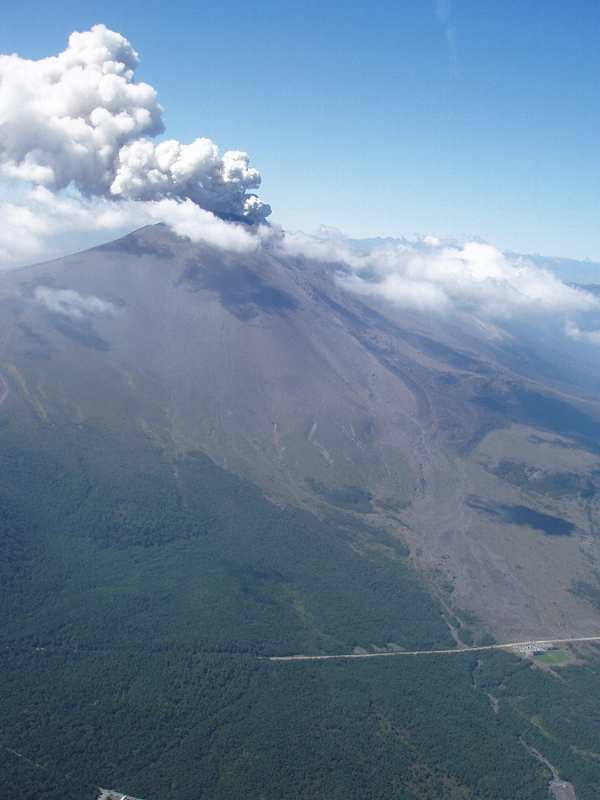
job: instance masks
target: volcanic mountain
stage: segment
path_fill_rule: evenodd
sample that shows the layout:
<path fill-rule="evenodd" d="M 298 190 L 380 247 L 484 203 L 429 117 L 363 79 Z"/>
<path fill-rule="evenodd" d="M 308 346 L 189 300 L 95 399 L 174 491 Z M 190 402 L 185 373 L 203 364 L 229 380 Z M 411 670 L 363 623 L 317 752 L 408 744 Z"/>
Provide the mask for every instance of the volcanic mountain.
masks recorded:
<path fill-rule="evenodd" d="M 118 439 L 122 448 L 122 481 L 135 470 L 137 448 L 151 447 L 177 481 L 180 457 L 198 452 L 255 487 L 276 507 L 297 507 L 323 520 L 329 514 L 372 532 L 371 548 L 393 556 L 394 546 L 410 548 L 410 562 L 437 599 L 453 630 L 460 626 L 506 641 L 538 637 L 600 635 L 598 493 L 600 482 L 600 372 L 588 364 L 466 314 L 436 315 L 398 309 L 383 299 L 352 294 L 339 279 L 343 267 L 279 253 L 267 243 L 254 253 L 235 254 L 175 236 L 166 226 L 156 225 L 80 254 L 0 274 L 0 399 L 3 427 L 0 434 L 35 446 L 49 430 L 75 438 L 96 430 L 98 453 L 105 433 Z M 131 510 L 130 500 L 99 510 L 116 536 Z M 65 479 L 58 480 L 54 492 L 63 492 Z"/>

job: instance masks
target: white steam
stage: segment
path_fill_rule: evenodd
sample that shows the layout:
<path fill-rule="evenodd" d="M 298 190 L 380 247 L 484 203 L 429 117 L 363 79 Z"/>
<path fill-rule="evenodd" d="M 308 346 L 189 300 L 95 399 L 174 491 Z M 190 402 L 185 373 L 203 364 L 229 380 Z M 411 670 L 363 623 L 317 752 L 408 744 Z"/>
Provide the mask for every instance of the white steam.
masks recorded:
<path fill-rule="evenodd" d="M 260 240 L 247 227 L 231 224 L 194 204 L 191 200 L 179 201 L 170 198 L 157 201 L 116 201 L 105 198 L 88 199 L 54 194 L 42 186 L 27 193 L 23 203 L 0 202 L 0 264 L 8 265 L 45 260 L 57 254 L 52 243 L 63 234 L 90 233 L 96 232 L 100 235 L 123 235 L 133 229 L 165 221 L 177 234 L 195 241 L 203 241 L 215 247 L 236 252 L 248 252 L 256 250 L 260 245 Z"/>
<path fill-rule="evenodd" d="M 260 173 L 249 167 L 246 153 L 231 151 L 220 157 L 217 147 L 210 140 L 201 138 L 186 146 L 172 140 L 155 145 L 147 139 L 163 132 L 162 109 L 151 86 L 133 81 L 134 72 L 139 63 L 137 54 L 125 38 L 101 25 L 95 25 L 91 31 L 71 34 L 67 49 L 57 56 L 35 61 L 25 60 L 16 55 L 0 55 L 0 171 L 9 178 L 21 180 L 52 191 L 75 187 L 83 196 L 147 201 L 188 200 L 208 211 L 253 222 L 263 222 L 271 209 L 250 192 L 260 185 Z"/>
<path fill-rule="evenodd" d="M 112 195 L 131 199 L 152 200 L 171 197 L 188 198 L 201 207 L 213 211 L 255 221 L 263 219 L 271 210 L 254 195 L 246 195 L 246 190 L 258 188 L 260 184 L 260 176 L 257 170 L 248 167 L 248 155 L 240 151 L 229 151 L 220 160 L 217 147 L 208 139 L 198 139 L 190 145 L 182 145 L 176 141 L 165 141 L 156 146 L 144 139 L 122 147 L 118 154 L 118 168 L 110 189 Z"/>
<path fill-rule="evenodd" d="M 162 132 L 161 109 L 156 100 L 156 93 L 148 84 L 133 84 L 133 73 L 139 62 L 136 53 L 122 36 L 99 25 L 88 32 L 71 34 L 67 50 L 57 56 L 35 61 L 23 60 L 17 54 L 0 56 L 0 148 L 3 173 L 56 191 L 72 183 L 88 194 L 107 194 L 114 179 L 114 161 L 123 145 L 145 134 L 153 136 Z"/>

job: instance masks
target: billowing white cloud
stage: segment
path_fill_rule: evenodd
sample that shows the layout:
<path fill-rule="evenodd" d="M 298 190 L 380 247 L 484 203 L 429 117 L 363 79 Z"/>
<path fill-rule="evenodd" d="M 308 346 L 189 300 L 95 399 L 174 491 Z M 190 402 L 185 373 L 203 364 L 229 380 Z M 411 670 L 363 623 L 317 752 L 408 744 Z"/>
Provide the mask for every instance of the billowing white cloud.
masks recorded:
<path fill-rule="evenodd" d="M 120 149 L 118 156 L 118 168 L 110 190 L 112 195 L 132 199 L 151 200 L 170 197 L 181 197 L 188 198 L 201 207 L 219 213 L 257 220 L 265 217 L 271 210 L 254 195 L 248 195 L 246 191 L 257 188 L 260 184 L 260 176 L 257 170 L 248 166 L 249 160 L 247 154 L 239 151 L 228 151 L 220 160 L 217 147 L 208 139 L 197 139 L 191 145 L 183 145 L 173 140 L 163 142 L 156 146 L 146 140 L 139 140 Z"/>
<path fill-rule="evenodd" d="M 310 237 L 302 233 L 273 233 L 272 238 L 283 252 L 331 264 L 336 270 L 336 279 L 341 286 L 354 293 L 385 298 L 401 308 L 432 312 L 462 311 L 483 319 L 512 320 L 551 318 L 572 319 L 574 315 L 599 314 L 600 298 L 584 290 L 565 284 L 550 271 L 538 267 L 523 257 L 506 255 L 489 244 L 471 241 L 465 243 L 443 242 L 431 236 L 414 242 L 396 240 L 366 246 L 343 237 L 338 231 L 321 229 L 319 237 Z M 565 331 L 571 338 L 592 342 L 600 339 L 595 332 L 584 333 L 572 321 Z"/>
<path fill-rule="evenodd" d="M 88 315 L 100 315 L 114 314 L 117 309 L 113 304 L 92 295 L 86 297 L 71 289 L 56 289 L 45 286 L 38 286 L 34 291 L 34 300 L 51 312 L 79 320 Z"/>
<path fill-rule="evenodd" d="M 204 242 L 214 247 L 238 253 L 256 251 L 261 245 L 262 226 L 252 230 L 243 225 L 225 221 L 198 206 L 190 200 L 180 202 L 170 199 L 164 199 L 158 202 L 151 202 L 130 204 L 136 209 L 137 214 L 145 218 L 144 224 L 151 222 L 165 222 L 179 235 L 196 242 Z"/>
<path fill-rule="evenodd" d="M 0 55 L 0 171 L 6 176 L 54 191 L 74 187 L 85 196 L 154 201 L 165 199 L 190 200 L 206 210 L 255 222 L 264 221 L 271 209 L 250 192 L 260 185 L 260 173 L 249 167 L 248 156 L 241 151 L 230 151 L 220 157 L 217 147 L 210 140 L 199 138 L 188 146 L 172 140 L 155 145 L 147 139 L 163 132 L 162 111 L 153 88 L 146 83 L 134 83 L 134 72 L 139 62 L 137 54 L 125 37 L 98 24 L 88 32 L 71 34 L 67 49 L 58 55 L 37 61 L 25 60 L 16 55 Z"/>
<path fill-rule="evenodd" d="M 0 264 L 6 267 L 48 259 L 58 255 L 57 237 L 65 233 L 103 233 L 109 238 L 149 224 L 165 222 L 178 234 L 194 241 L 203 241 L 215 247 L 236 252 L 251 252 L 260 246 L 258 231 L 245 225 L 224 221 L 188 200 L 165 199 L 158 201 L 117 201 L 106 198 L 86 198 L 53 193 L 41 186 L 27 193 L 24 203 L 0 202 Z"/>
<path fill-rule="evenodd" d="M 146 83 L 133 83 L 133 73 L 139 62 L 136 53 L 124 38 L 99 24 L 89 32 L 71 34 L 68 48 L 57 56 L 35 61 L 21 59 L 17 54 L 0 56 L 0 148 L 3 173 L 53 190 L 64 188 L 72 182 L 89 194 L 102 194 L 108 191 L 114 178 L 113 162 L 123 144 L 144 135 L 154 136 L 165 130 L 161 120 L 162 109 L 156 101 L 156 92 Z"/>

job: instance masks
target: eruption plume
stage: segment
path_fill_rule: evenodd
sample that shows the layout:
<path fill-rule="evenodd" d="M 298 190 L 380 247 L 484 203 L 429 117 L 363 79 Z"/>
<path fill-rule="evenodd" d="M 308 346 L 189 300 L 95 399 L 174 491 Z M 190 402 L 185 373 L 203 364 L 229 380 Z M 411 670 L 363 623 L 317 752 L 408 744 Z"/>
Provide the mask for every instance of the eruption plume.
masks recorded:
<path fill-rule="evenodd" d="M 163 133 L 162 108 L 157 101 L 155 89 L 145 83 L 135 83 L 132 76 L 139 63 L 137 54 L 125 37 L 97 24 L 91 31 L 71 34 L 67 49 L 57 56 L 35 61 L 25 60 L 16 55 L 0 55 L 0 169 L 3 174 L 55 192 L 72 186 L 88 197 L 158 201 L 165 199 L 189 200 L 204 209 L 228 218 L 235 218 L 254 223 L 264 221 L 272 209 L 251 192 L 261 184 L 258 171 L 250 167 L 246 153 L 231 150 L 220 157 L 217 146 L 207 139 L 199 138 L 187 146 L 171 140 L 156 145 L 147 139 Z"/>

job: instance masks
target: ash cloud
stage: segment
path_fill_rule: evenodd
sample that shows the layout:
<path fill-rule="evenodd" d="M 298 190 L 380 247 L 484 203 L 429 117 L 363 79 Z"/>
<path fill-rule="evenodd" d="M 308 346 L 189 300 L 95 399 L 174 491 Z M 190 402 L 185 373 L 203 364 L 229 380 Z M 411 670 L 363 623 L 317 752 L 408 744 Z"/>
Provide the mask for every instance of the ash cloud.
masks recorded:
<path fill-rule="evenodd" d="M 134 72 L 139 63 L 137 54 L 125 37 L 98 24 L 89 31 L 72 34 L 65 52 L 33 62 L 15 55 L 0 55 L 0 174 L 11 183 L 21 182 L 54 194 L 72 207 L 76 228 L 96 200 L 105 226 L 114 203 L 115 215 L 123 212 L 126 200 L 130 205 L 123 216 L 142 218 L 142 224 L 159 220 L 162 207 L 172 221 L 176 204 L 182 204 L 184 222 L 190 218 L 189 204 L 221 217 L 255 224 L 263 222 L 272 210 L 254 194 L 261 181 L 258 171 L 250 166 L 246 152 L 230 151 L 220 155 L 217 146 L 207 138 L 199 138 L 187 145 L 171 140 L 156 144 L 149 140 L 165 131 L 156 91 L 148 84 L 134 82 Z M 19 261 L 19 254 L 27 258 L 55 232 L 54 223 L 61 231 L 60 213 L 34 191 L 20 204 L 2 202 L 2 211 L 17 222 L 17 230 L 30 228 L 34 241 L 27 246 L 5 232 L 0 235 L 0 250 L 8 261 Z M 154 209 L 142 206 L 134 211 L 131 204 L 154 204 Z"/>

